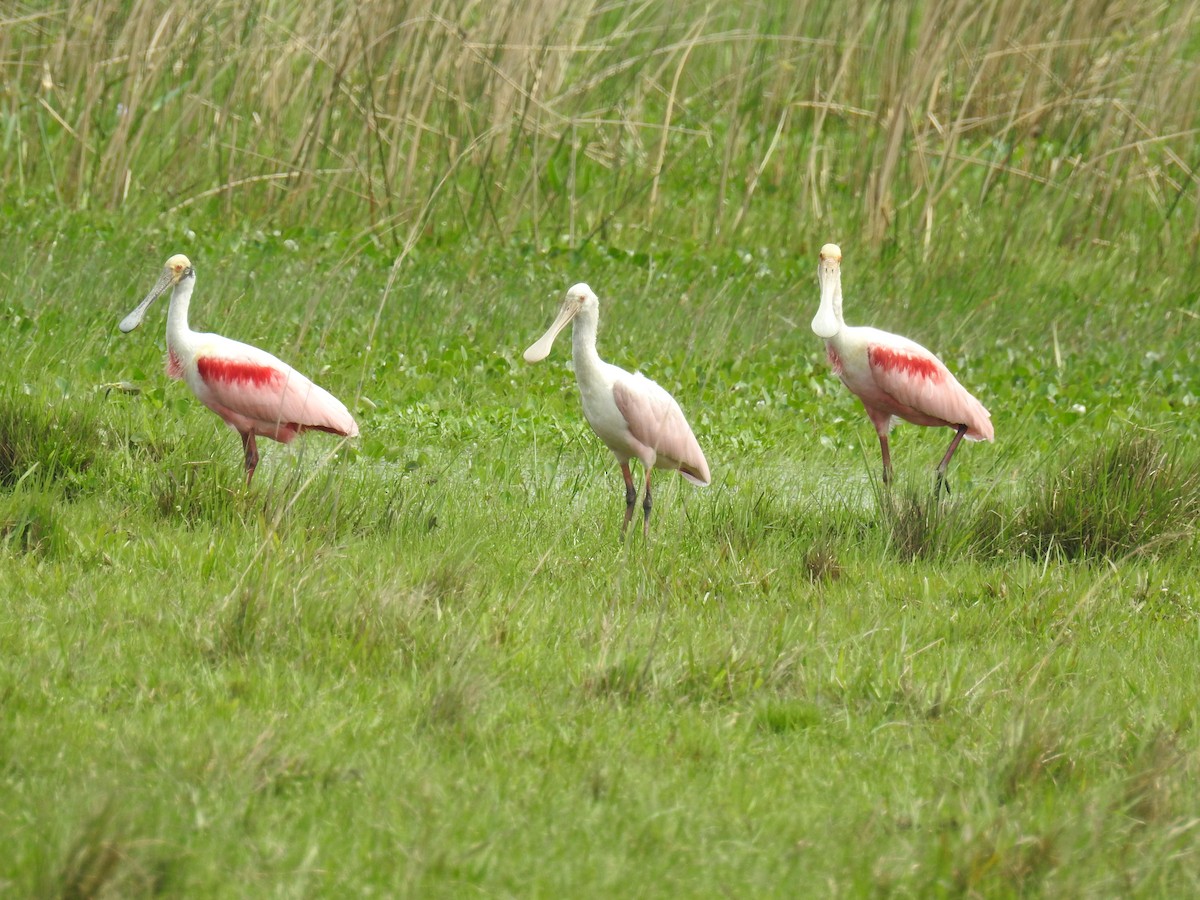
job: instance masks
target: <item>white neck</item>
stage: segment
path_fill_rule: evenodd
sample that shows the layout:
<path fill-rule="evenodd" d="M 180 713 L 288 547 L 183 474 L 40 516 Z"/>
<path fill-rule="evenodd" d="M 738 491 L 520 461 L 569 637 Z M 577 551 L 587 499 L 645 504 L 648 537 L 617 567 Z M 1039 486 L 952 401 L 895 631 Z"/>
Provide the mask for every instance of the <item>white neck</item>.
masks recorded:
<path fill-rule="evenodd" d="M 573 356 L 577 379 L 581 380 L 586 377 L 588 372 L 599 370 L 603 364 L 597 352 L 598 309 L 585 307 L 576 316 L 572 324 Z"/>
<path fill-rule="evenodd" d="M 188 324 L 187 318 L 191 295 L 195 284 L 195 277 L 190 277 L 183 280 L 173 288 L 167 319 L 167 340 L 169 346 L 180 346 L 186 344 L 192 332 Z"/>

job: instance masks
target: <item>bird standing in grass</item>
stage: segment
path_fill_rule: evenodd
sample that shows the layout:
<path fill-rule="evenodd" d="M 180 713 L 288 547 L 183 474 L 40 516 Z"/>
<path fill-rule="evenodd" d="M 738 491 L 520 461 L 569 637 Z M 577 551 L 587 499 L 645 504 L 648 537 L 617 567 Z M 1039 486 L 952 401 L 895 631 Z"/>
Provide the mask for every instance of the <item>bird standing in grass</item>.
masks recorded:
<path fill-rule="evenodd" d="M 618 458 L 626 486 L 626 507 L 622 533 L 623 538 L 633 514 L 638 493 L 628 464 L 633 457 L 639 459 L 645 469 L 645 490 L 643 504 L 643 534 L 648 536 L 651 511 L 651 473 L 654 468 L 678 470 L 685 479 L 703 487 L 711 482 L 707 461 L 679 405 L 665 389 L 639 373 L 632 374 L 601 360 L 597 352 L 598 298 L 588 285 L 580 282 L 569 289 L 551 326 L 524 354 L 525 361 L 533 364 L 546 358 L 558 333 L 573 321 L 573 358 L 584 414 L 593 430 Z"/>
<path fill-rule="evenodd" d="M 994 434 L 989 412 L 957 380 L 933 353 L 907 338 L 869 327 L 850 327 L 845 324 L 842 311 L 841 266 L 842 255 L 839 246 L 826 243 L 819 252 L 818 277 L 821 295 L 819 310 L 812 321 L 812 331 L 825 340 L 830 364 L 843 383 L 860 398 L 877 432 L 881 447 L 884 483 L 889 483 L 893 474 L 887 437 L 895 416 L 918 425 L 951 427 L 956 432 L 937 469 L 936 489 L 940 491 L 945 482 L 947 467 L 962 439 L 992 441 Z"/>
<path fill-rule="evenodd" d="M 255 436 L 264 436 L 286 444 L 305 430 L 319 430 L 346 437 L 358 436 L 358 426 L 342 402 L 272 355 L 260 349 L 214 334 L 191 331 L 186 318 L 196 273 L 186 255 L 174 255 L 167 261 L 163 274 L 148 295 L 118 326 L 125 334 L 140 326 L 151 303 L 169 287 L 173 287 L 167 321 L 167 375 L 185 381 L 199 400 L 242 436 L 248 486 L 259 460 Z"/>

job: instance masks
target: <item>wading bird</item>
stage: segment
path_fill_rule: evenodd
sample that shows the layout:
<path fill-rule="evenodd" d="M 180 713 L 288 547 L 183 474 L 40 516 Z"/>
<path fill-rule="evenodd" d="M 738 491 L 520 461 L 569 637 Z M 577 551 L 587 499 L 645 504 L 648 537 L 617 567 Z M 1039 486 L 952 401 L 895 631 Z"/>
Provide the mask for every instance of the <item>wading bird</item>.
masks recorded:
<path fill-rule="evenodd" d="M 923 426 L 947 426 L 956 432 L 937 469 L 937 491 L 945 484 L 946 468 L 962 439 L 993 441 L 994 433 L 989 412 L 956 379 L 935 355 L 910 339 L 869 327 L 847 327 L 842 317 L 841 252 L 837 245 L 825 244 L 819 253 L 818 276 L 821 294 L 819 310 L 812 321 L 812 330 L 826 341 L 829 363 L 842 382 L 860 399 L 877 432 L 881 447 L 884 483 L 891 481 L 892 469 L 887 436 L 895 416 Z"/>
<path fill-rule="evenodd" d="M 634 511 L 638 492 L 629 467 L 630 458 L 638 458 L 645 469 L 645 491 L 643 503 L 643 533 L 648 536 L 651 511 L 651 469 L 677 469 L 685 479 L 703 487 L 710 482 L 710 472 L 703 453 L 677 402 L 667 391 L 640 373 L 631 374 L 600 359 L 596 347 L 599 311 L 598 298 L 588 285 L 580 282 L 569 289 L 555 319 L 543 336 L 523 353 L 526 361 L 533 364 L 546 358 L 557 335 L 573 320 L 573 360 L 585 417 L 597 436 L 612 450 L 620 464 L 626 487 L 626 507 L 622 533 L 623 538 Z"/>
<path fill-rule="evenodd" d="M 169 287 L 173 287 L 167 321 L 167 376 L 185 381 L 199 400 L 241 435 L 244 450 L 247 486 L 252 478 L 259 458 L 256 445 L 256 434 L 287 444 L 301 431 L 318 430 L 346 437 L 356 437 L 359 427 L 342 402 L 272 355 L 258 348 L 217 335 L 192 331 L 187 322 L 188 307 L 195 282 L 195 271 L 186 255 L 172 255 L 156 285 L 141 302 L 118 326 L 125 334 L 140 326 L 151 303 Z"/>

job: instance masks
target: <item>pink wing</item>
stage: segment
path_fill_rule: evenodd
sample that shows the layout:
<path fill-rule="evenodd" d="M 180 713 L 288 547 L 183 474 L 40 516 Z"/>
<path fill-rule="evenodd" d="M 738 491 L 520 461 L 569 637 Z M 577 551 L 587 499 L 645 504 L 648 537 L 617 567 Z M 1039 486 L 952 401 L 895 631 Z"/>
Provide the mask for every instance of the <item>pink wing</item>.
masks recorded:
<path fill-rule="evenodd" d="M 268 353 L 237 342 L 229 342 L 219 353 L 199 356 L 196 361 L 198 373 L 209 396 L 201 398 L 254 423 L 258 433 L 284 440 L 305 429 L 317 429 L 345 436 L 358 435 L 357 424 L 344 405 L 329 393 L 289 366 Z"/>
<path fill-rule="evenodd" d="M 910 341 L 892 344 L 875 343 L 868 346 L 868 359 L 872 375 L 877 387 L 897 403 L 897 408 L 888 411 L 919 424 L 930 425 L 968 426 L 965 437 L 975 440 L 993 440 L 994 432 L 988 411 L 956 379 L 939 359 L 923 347 Z"/>
<path fill-rule="evenodd" d="M 711 479 L 709 468 L 703 453 L 679 405 L 669 393 L 652 381 L 639 374 L 627 379 L 617 380 L 613 387 L 613 396 L 616 404 L 634 438 L 654 450 L 661 457 L 677 465 L 682 475 L 696 484 L 707 485 Z"/>

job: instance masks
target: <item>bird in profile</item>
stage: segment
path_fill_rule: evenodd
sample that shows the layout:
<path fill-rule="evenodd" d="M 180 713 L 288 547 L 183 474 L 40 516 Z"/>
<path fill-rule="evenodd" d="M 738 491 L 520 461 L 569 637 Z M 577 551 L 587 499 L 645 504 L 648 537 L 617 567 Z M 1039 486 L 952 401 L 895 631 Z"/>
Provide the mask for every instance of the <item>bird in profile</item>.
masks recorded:
<path fill-rule="evenodd" d="M 678 470 L 686 480 L 705 487 L 711 479 L 707 461 L 677 401 L 664 389 L 638 372 L 633 374 L 600 359 L 596 347 L 599 307 L 597 295 L 583 282 L 568 289 L 557 316 L 543 336 L 526 350 L 523 356 L 528 363 L 539 362 L 548 356 L 556 336 L 573 321 L 573 358 L 584 414 L 592 429 L 617 457 L 626 484 L 626 509 L 621 534 L 625 534 L 634 513 L 638 493 L 630 468 L 630 459 L 637 458 L 644 468 L 643 535 L 648 536 L 652 505 L 651 478 L 652 469 Z"/>
<path fill-rule="evenodd" d="M 214 334 L 191 331 L 186 315 L 197 276 L 188 258 L 181 254 L 170 257 L 158 282 L 134 310 L 119 323 L 120 331 L 127 333 L 140 326 L 152 302 L 169 288 L 173 288 L 167 320 L 167 376 L 185 381 L 199 400 L 241 435 L 245 458 L 246 481 L 249 486 L 259 459 L 255 436 L 266 437 L 287 444 L 303 431 L 318 430 L 346 437 L 358 436 L 358 426 L 346 407 L 335 397 L 274 356 L 255 347 Z"/>
<path fill-rule="evenodd" d="M 820 249 L 818 271 L 820 306 L 811 326 L 816 335 L 825 339 L 829 364 L 844 384 L 860 399 L 877 432 L 881 447 L 884 483 L 889 483 L 893 474 L 887 437 L 895 416 L 922 426 L 941 426 L 955 429 L 951 442 L 937 469 L 936 491 L 946 486 L 946 470 L 962 439 L 993 441 L 994 433 L 989 411 L 958 382 L 936 355 L 908 338 L 869 327 L 849 327 L 844 322 L 842 308 L 841 268 L 842 254 L 838 245 L 826 244 Z"/>

